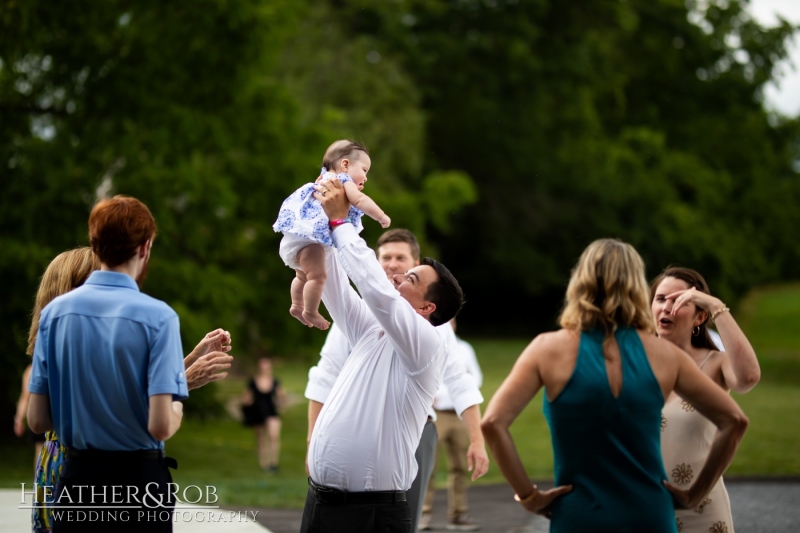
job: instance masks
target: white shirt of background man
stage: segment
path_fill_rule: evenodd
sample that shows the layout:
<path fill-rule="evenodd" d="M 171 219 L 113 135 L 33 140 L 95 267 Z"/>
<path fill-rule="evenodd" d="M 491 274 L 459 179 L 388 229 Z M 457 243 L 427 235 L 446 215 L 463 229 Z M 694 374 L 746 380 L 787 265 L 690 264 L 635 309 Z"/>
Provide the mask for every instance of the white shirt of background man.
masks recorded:
<path fill-rule="evenodd" d="M 474 381 L 476 389 L 481 388 L 483 376 L 473 347 L 468 343 L 454 335 L 455 341 L 448 354 L 448 362 L 455 361 L 464 366 L 468 377 Z M 451 385 L 445 380 L 436 395 L 434 401 L 433 407 L 438 410 L 455 410 L 460 415 L 463 409 L 459 410 L 457 404 L 454 400 L 459 398 L 458 394 L 454 395 L 450 394 Z"/>

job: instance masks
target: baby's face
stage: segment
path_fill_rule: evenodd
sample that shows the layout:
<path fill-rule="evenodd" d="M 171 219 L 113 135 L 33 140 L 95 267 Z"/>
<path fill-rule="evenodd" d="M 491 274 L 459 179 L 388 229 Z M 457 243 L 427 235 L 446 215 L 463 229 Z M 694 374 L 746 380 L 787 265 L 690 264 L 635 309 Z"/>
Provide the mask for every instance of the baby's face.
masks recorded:
<path fill-rule="evenodd" d="M 367 174 L 371 165 L 371 160 L 368 154 L 361 152 L 358 157 L 349 161 L 349 166 L 347 172 L 358 187 L 359 190 L 362 190 L 367 180 Z"/>

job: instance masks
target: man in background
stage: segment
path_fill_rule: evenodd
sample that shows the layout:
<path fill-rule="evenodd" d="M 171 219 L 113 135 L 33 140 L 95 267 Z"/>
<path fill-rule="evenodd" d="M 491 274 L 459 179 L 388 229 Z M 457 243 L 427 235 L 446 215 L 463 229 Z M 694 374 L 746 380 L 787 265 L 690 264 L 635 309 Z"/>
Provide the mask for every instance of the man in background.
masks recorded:
<path fill-rule="evenodd" d="M 452 398 L 448 390 L 447 383 L 443 383 L 435 397 L 433 406 L 436 413 L 435 425 L 440 446 L 445 448 L 449 468 L 448 487 L 448 516 L 447 529 L 454 531 L 474 531 L 481 527 L 469 518 L 466 492 L 467 488 L 467 474 L 469 466 L 466 459 L 471 440 L 467 427 L 459 418 Z M 448 357 L 461 361 L 467 372 L 475 381 L 478 388 L 482 385 L 482 373 L 474 350 L 470 344 L 457 337 Z M 430 476 L 419 526 L 419 530 L 431 530 L 435 489 L 434 485 L 435 473 Z M 456 327 L 456 318 L 449 322 L 455 333 Z"/>

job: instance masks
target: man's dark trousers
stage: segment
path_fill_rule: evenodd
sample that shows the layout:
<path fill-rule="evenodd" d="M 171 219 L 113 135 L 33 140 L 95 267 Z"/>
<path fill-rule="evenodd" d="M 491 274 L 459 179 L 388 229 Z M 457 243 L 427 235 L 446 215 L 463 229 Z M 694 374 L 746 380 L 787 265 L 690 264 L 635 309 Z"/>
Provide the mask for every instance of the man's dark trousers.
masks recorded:
<path fill-rule="evenodd" d="M 328 504 L 320 502 L 310 488 L 308 492 L 301 525 L 300 533 L 410 533 L 412 522 L 410 509 L 406 501 L 391 503 Z"/>
<path fill-rule="evenodd" d="M 167 465 L 176 465 L 173 459 L 164 457 L 154 458 L 141 456 L 141 452 L 108 452 L 100 451 L 78 452 L 73 457 L 68 450 L 61 477 L 55 489 L 54 498 L 58 498 L 65 490 L 69 495 L 56 502 L 59 508 L 54 510 L 53 533 L 129 532 L 168 533 L 173 532 L 173 509 L 175 504 L 172 500 L 168 484 L 173 482 Z M 118 486 L 122 487 L 115 496 L 113 488 Z M 95 494 L 94 503 L 91 496 L 92 489 Z M 77 509 L 90 506 L 95 508 L 89 509 Z M 101 495 L 105 486 L 105 496 Z M 150 455 L 158 453 L 153 450 Z"/>

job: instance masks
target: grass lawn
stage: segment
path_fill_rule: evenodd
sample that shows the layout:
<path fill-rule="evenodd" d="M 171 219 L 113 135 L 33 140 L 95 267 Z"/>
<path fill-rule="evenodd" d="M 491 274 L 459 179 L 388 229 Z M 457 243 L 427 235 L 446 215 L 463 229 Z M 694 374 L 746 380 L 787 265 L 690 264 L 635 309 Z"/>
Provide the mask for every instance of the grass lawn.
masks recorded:
<path fill-rule="evenodd" d="M 284 360 L 275 362 L 275 372 L 294 401 L 283 414 L 281 469 L 277 474 L 263 473 L 257 465 L 254 433 L 231 418 L 206 422 L 186 419 L 179 433 L 166 444 L 168 453 L 179 460 L 179 469 L 173 473 L 176 482 L 183 487 L 211 485 L 216 487 L 222 504 L 267 507 L 302 507 L 305 498 L 306 478 L 304 467 L 307 404 L 303 397 L 308 368 L 308 364 Z M 734 312 L 758 353 L 763 372 L 762 382 L 748 395 L 734 395 L 752 421 L 750 428 L 727 476 L 800 476 L 800 431 L 795 424 L 797 407 L 800 403 L 800 329 L 797 325 L 800 314 L 800 286 L 794 285 L 754 291 Z M 552 477 L 553 462 L 549 432 L 542 413 L 542 393 L 539 393 L 511 428 L 530 477 L 539 479 Z M 468 339 L 474 346 L 484 373 L 483 394 L 488 402 L 529 340 Z M 20 439 L 0 444 L 0 453 L 5 458 L 0 465 L 0 487 L 19 487 L 22 482 L 31 483 L 32 449 Z M 232 405 L 245 386 L 246 376 L 232 376 L 217 386 L 217 394 Z M 477 483 L 498 483 L 504 481 L 498 469 L 492 463 L 488 474 Z M 445 461 L 441 461 L 437 471 L 437 485 L 444 486 L 446 479 Z"/>

